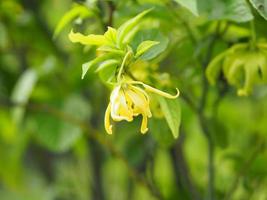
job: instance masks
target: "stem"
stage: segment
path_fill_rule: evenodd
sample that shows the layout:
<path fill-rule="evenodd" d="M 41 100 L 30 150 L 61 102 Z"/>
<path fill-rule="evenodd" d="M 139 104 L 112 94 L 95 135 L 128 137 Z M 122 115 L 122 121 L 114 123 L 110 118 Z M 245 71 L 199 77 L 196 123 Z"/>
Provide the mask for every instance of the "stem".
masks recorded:
<path fill-rule="evenodd" d="M 255 44 L 256 40 L 256 36 L 255 25 L 254 20 L 252 20 L 250 21 L 251 35 L 251 40 L 252 44 Z"/>
<path fill-rule="evenodd" d="M 206 55 L 202 62 L 202 93 L 199 106 L 198 109 L 198 116 L 201 128 L 205 137 L 206 137 L 208 145 L 208 188 L 207 199 L 210 200 L 214 200 L 215 198 L 214 192 L 215 184 L 215 179 L 214 158 L 214 145 L 212 139 L 211 133 L 208 128 L 208 120 L 205 116 L 205 110 L 208 94 L 209 87 L 207 79 L 205 75 L 205 73 L 206 67 L 211 59 L 212 55 L 212 52 L 215 45 L 216 41 L 220 35 L 220 23 L 218 23 L 216 28 L 216 32 L 211 36 L 210 41 L 208 48 L 207 54 Z"/>
<path fill-rule="evenodd" d="M 131 51 L 128 51 L 125 55 L 124 57 L 121 65 L 117 76 L 117 81 L 121 81 L 122 77 L 121 77 L 125 64 L 128 57 L 131 53 Z"/>

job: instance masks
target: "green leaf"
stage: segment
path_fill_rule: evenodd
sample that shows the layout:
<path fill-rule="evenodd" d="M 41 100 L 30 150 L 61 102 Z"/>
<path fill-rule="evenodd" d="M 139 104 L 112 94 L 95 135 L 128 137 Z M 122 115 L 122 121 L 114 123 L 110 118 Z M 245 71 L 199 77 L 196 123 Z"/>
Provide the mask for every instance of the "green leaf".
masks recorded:
<path fill-rule="evenodd" d="M 137 48 L 136 55 L 134 56 L 138 57 L 142 55 L 146 52 L 151 48 L 156 45 L 160 43 L 158 41 L 154 41 L 148 40 L 147 41 L 143 41 Z"/>
<path fill-rule="evenodd" d="M 53 36 L 54 38 L 58 36 L 59 34 L 64 28 L 67 25 L 73 20 L 78 17 L 82 18 L 83 19 L 87 17 L 89 17 L 93 15 L 93 12 L 92 12 L 87 8 L 85 6 L 76 4 L 76 5 L 63 15 L 63 16 L 58 23 L 55 29 L 54 36 Z"/>
<path fill-rule="evenodd" d="M 99 72 L 99 76 L 103 82 L 107 83 L 111 83 L 115 76 L 116 71 L 117 67 L 117 65 L 110 65 L 110 66 L 105 69 L 106 70 L 102 70 Z"/>
<path fill-rule="evenodd" d="M 92 69 L 92 71 L 95 71 L 97 67 L 97 66 L 99 63 L 104 61 L 110 58 L 114 58 L 116 55 L 110 53 L 108 54 L 109 53 L 105 54 L 94 59 L 88 62 L 83 64 L 82 67 L 82 74 L 81 78 L 83 79 L 86 74 L 88 71 L 88 70 Z"/>
<path fill-rule="evenodd" d="M 98 68 L 97 68 L 95 72 L 99 72 L 103 70 L 106 70 L 107 68 L 115 66 L 116 67 L 119 63 L 119 61 L 115 59 L 110 59 L 108 60 L 107 60 L 100 64 Z"/>
<path fill-rule="evenodd" d="M 117 38 L 117 30 L 111 27 L 108 27 L 108 29 L 105 33 L 104 35 L 106 38 L 107 39 L 112 43 L 116 44 Z"/>
<path fill-rule="evenodd" d="M 171 147 L 174 144 L 175 140 L 174 140 L 169 128 L 167 124 L 164 120 L 165 119 L 158 119 L 154 117 L 149 120 L 149 129 L 154 139 L 158 142 L 160 146 L 167 148 Z"/>
<path fill-rule="evenodd" d="M 12 110 L 12 114 L 13 118 L 16 123 L 20 123 L 23 117 L 25 108 L 24 108 L 20 105 L 23 105 L 27 103 L 30 96 L 37 81 L 38 76 L 36 71 L 32 69 L 28 69 L 21 75 L 16 84 L 12 92 L 11 98 L 12 102 L 19 104 L 19 105 L 14 107 Z"/>
<path fill-rule="evenodd" d="M 121 49 L 113 48 L 115 47 L 104 45 L 106 46 L 99 46 L 101 47 L 97 48 L 97 52 L 98 51 L 108 52 L 120 55 L 124 55 L 124 51 L 120 50 Z"/>
<path fill-rule="evenodd" d="M 156 98 L 158 98 L 162 111 L 169 127 L 174 137 L 174 138 L 178 138 L 179 134 L 179 130 L 181 119 L 181 111 L 180 104 L 178 100 L 168 99 L 159 96 Z"/>
<path fill-rule="evenodd" d="M 146 10 L 142 12 L 133 18 L 127 21 L 119 27 L 118 32 L 118 43 L 120 46 L 123 42 L 124 38 L 128 37 L 127 36 L 131 31 L 140 21 L 146 14 L 152 10 L 153 9 L 150 9 Z"/>
<path fill-rule="evenodd" d="M 109 40 L 108 41 L 104 35 L 100 35 L 92 34 L 86 35 L 86 36 L 80 33 L 74 33 L 71 29 L 71 31 L 68 36 L 69 36 L 70 41 L 74 43 L 80 43 L 84 45 L 94 45 L 98 46 L 105 45 L 112 45 L 112 44 Z"/>
<path fill-rule="evenodd" d="M 52 116 L 48 116 L 43 113 L 41 114 L 35 114 L 33 119 L 31 120 L 35 122 L 36 133 L 35 136 L 36 136 L 40 144 L 52 151 L 59 152 L 64 152 L 70 149 L 77 141 L 82 135 L 82 130 L 79 126 L 75 124 L 75 125 L 69 122 L 60 120 L 56 117 Z M 64 99 L 64 103 L 60 106 L 62 109 L 62 113 L 66 116 L 71 116 L 71 118 L 82 121 L 89 118 L 91 113 L 91 108 L 87 100 L 77 95 L 73 94 L 68 97 Z"/>
<path fill-rule="evenodd" d="M 198 16 L 198 11 L 197 0 L 174 0 L 181 5 L 186 8 L 192 13 L 196 16 Z"/>
<path fill-rule="evenodd" d="M 165 51 L 168 46 L 169 40 L 169 39 L 162 34 L 156 29 L 152 29 L 148 30 L 143 30 L 137 33 L 135 37 L 132 42 L 131 46 L 133 46 L 135 50 L 136 49 L 137 49 L 139 44 L 145 41 L 157 41 L 160 43 L 157 45 L 155 45 L 150 48 L 140 56 L 140 59 L 145 60 L 150 60 L 157 57 L 160 54 L 164 51 Z"/>
<path fill-rule="evenodd" d="M 249 7 L 246 1 L 247 0 L 208 0 L 202 1 L 204 0 L 198 0 L 198 5 L 199 13 L 202 14 L 207 15 L 209 19 L 213 20 L 215 19 L 220 20 L 224 19 L 229 20 L 236 22 L 245 22 L 249 21 L 253 19 L 253 16 Z"/>
<path fill-rule="evenodd" d="M 264 19 L 267 20 L 267 0 L 249 0 L 250 2 L 253 6 Z"/>

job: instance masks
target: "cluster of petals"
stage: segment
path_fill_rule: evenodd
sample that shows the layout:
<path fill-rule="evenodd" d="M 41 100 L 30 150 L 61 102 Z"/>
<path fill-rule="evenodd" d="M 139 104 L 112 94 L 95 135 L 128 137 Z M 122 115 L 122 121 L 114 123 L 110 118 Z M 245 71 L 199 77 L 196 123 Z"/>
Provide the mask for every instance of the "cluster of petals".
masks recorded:
<path fill-rule="evenodd" d="M 115 121 L 120 121 L 125 120 L 131 122 L 135 116 L 142 115 L 141 133 L 146 133 L 148 130 L 147 126 L 148 122 L 148 118 L 152 116 L 150 108 L 150 98 L 146 91 L 150 92 L 155 93 L 164 97 L 172 99 L 178 97 L 179 93 L 178 89 L 176 95 L 171 95 L 167 93 L 157 89 L 138 81 L 130 81 L 126 82 L 122 82 L 115 86 L 110 96 L 110 102 L 106 110 L 105 117 L 105 128 L 108 134 L 112 134 L 112 126 L 110 122 L 110 117 Z"/>

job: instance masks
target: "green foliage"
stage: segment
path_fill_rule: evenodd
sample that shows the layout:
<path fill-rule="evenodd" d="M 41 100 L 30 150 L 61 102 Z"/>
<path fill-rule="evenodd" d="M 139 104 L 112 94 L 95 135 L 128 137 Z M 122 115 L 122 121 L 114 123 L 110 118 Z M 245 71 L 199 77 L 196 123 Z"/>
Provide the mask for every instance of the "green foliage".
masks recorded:
<path fill-rule="evenodd" d="M 254 8 L 258 11 L 260 15 L 266 19 L 267 19 L 267 1 L 265 0 L 250 0 L 250 1 Z"/>
<path fill-rule="evenodd" d="M 183 6 L 189 10 L 195 15 L 198 16 L 198 5 L 197 0 L 175 0 L 175 1 Z"/>
<path fill-rule="evenodd" d="M 166 120 L 169 126 L 174 137 L 174 138 L 178 138 L 179 134 L 179 130 L 181 119 L 181 112 L 180 105 L 178 101 L 168 100 L 165 99 L 161 97 L 158 98 L 163 113 Z"/>
<path fill-rule="evenodd" d="M 233 85 L 239 88 L 238 95 L 247 95 L 251 93 L 253 86 L 257 83 L 267 83 L 267 70 L 266 53 L 266 49 L 267 45 L 264 43 L 259 43 L 255 44 L 252 44 L 253 46 L 249 44 L 237 44 L 232 47 L 224 52 L 220 54 L 216 57 L 214 59 L 209 65 L 206 72 L 208 78 L 210 82 L 214 84 L 215 80 L 219 75 L 221 66 L 223 69 L 223 73 L 229 84 Z"/>
<path fill-rule="evenodd" d="M 75 4 L 72 9 L 71 9 L 67 12 L 64 15 L 58 23 L 57 27 L 55 28 L 54 37 L 54 38 L 58 36 L 62 31 L 65 27 L 66 26 L 72 21 L 77 18 L 82 19 L 84 19 L 93 15 L 94 13 L 90 10 L 84 6 L 83 5 Z"/>

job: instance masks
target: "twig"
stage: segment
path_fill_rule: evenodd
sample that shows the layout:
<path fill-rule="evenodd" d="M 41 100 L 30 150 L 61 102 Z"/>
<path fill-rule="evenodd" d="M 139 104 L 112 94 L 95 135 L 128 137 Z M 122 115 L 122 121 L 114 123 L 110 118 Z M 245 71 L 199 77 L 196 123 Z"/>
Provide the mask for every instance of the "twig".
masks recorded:
<path fill-rule="evenodd" d="M 189 169 L 188 171 L 188 166 L 184 157 L 183 146 L 184 141 L 186 136 L 183 129 L 181 129 L 179 139 L 176 143 L 170 150 L 170 154 L 172 159 L 173 165 L 176 170 L 175 171 L 175 177 L 177 185 L 183 190 L 184 190 L 186 194 L 183 198 L 197 200 L 201 199 L 199 194 L 190 176 Z"/>

